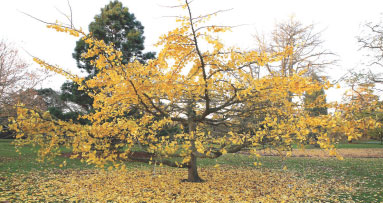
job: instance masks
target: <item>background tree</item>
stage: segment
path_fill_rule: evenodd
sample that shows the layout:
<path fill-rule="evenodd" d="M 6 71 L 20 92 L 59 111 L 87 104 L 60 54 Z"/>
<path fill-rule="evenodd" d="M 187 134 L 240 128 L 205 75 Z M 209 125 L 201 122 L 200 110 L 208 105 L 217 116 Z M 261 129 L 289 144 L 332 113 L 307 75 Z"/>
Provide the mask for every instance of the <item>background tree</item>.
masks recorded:
<path fill-rule="evenodd" d="M 350 89 L 344 97 L 345 103 L 344 112 L 352 112 L 353 115 L 362 119 L 370 123 L 375 123 L 375 126 L 370 129 L 369 131 L 363 130 L 364 137 L 373 136 L 381 139 L 381 127 L 382 121 L 381 116 L 382 112 L 381 99 L 379 94 L 382 90 L 380 85 L 383 81 L 381 76 L 382 72 L 380 70 L 382 65 L 383 53 L 383 24 L 380 20 L 379 22 L 368 22 L 363 27 L 362 33 L 357 38 L 360 45 L 360 50 L 365 50 L 368 62 L 367 64 L 369 68 L 367 72 L 363 71 L 355 72 L 357 71 L 350 71 L 350 75 L 344 78 Z"/>
<path fill-rule="evenodd" d="M 143 63 L 149 59 L 154 58 L 155 54 L 154 52 L 143 53 L 144 47 L 144 28 L 140 22 L 135 18 L 134 14 L 130 13 L 128 8 L 123 6 L 121 2 L 116 0 L 111 2 L 100 10 L 102 12 L 94 17 L 94 21 L 89 24 L 89 29 L 90 35 L 96 39 L 101 40 L 108 44 L 113 43 L 113 44 L 117 50 L 121 51 L 123 60 L 122 63 L 125 64 L 134 60 L 138 60 Z M 61 95 L 62 100 L 68 102 L 72 102 L 79 105 L 82 109 L 82 111 L 89 112 L 92 110 L 93 99 L 90 97 L 83 91 L 78 89 L 79 85 L 73 82 L 65 82 L 61 87 L 62 94 Z M 86 80 L 94 77 L 98 72 L 98 69 L 90 62 L 96 58 L 83 58 L 82 55 L 86 53 L 89 45 L 83 40 L 81 39 L 77 41 L 73 57 L 76 60 L 78 68 L 85 71 L 89 74 L 86 79 Z M 67 114 L 62 112 L 59 114 L 63 114 L 63 118 L 69 118 L 76 120 L 78 114 L 81 114 L 81 110 Z"/>
<path fill-rule="evenodd" d="M 91 125 L 83 125 L 54 119 L 50 114 L 23 108 L 18 108 L 18 117 L 13 120 L 9 127 L 18 131 L 18 145 L 36 143 L 40 145 L 39 153 L 43 157 L 47 155 L 60 153 L 59 144 L 65 143 L 76 155 L 81 154 L 87 162 L 102 166 L 111 161 L 119 167 L 118 160 L 130 159 L 150 163 L 164 164 L 188 169 L 188 181 L 195 182 L 201 181 L 197 169 L 197 158 L 216 158 L 231 152 L 237 152 L 245 147 L 256 148 L 265 137 L 273 141 L 277 150 L 282 150 L 294 143 L 304 143 L 312 128 L 316 128 L 319 135 L 317 143 L 335 156 L 334 146 L 326 132 L 343 130 L 347 136 L 349 128 L 343 128 L 342 121 L 338 115 L 324 115 L 312 118 L 301 107 L 298 101 L 288 101 L 289 92 L 302 96 L 305 92 L 311 93 L 330 86 L 328 83 L 321 84 L 299 74 L 288 76 L 277 76 L 270 74 L 262 78 L 252 77 L 250 65 L 255 64 L 259 66 L 278 61 L 292 54 L 290 46 L 281 52 L 271 53 L 251 51 L 247 52 L 235 47 L 227 48 L 218 39 L 217 35 L 230 29 L 229 27 L 215 26 L 203 24 L 210 15 L 193 16 L 190 6 L 190 2 L 186 0 L 182 6 L 187 14 L 178 18 L 179 27 L 162 36 L 157 45 L 162 47 L 159 57 L 144 64 L 136 60 L 127 64 L 123 63 L 122 53 L 111 45 L 75 30 L 54 25 L 48 25 L 52 28 L 65 31 L 75 36 L 82 35 L 89 48 L 84 58 L 95 58 L 92 62 L 98 70 L 98 74 L 84 83 L 84 79 L 72 75 L 64 74 L 79 84 L 81 89 L 96 90 L 88 93 L 94 100 L 93 107 L 95 111 L 83 117 L 92 121 Z M 242 127 L 241 119 L 254 114 L 264 115 L 263 130 L 255 129 L 250 126 Z M 183 131 L 158 137 L 158 132 L 169 126 L 178 125 Z M 111 141 L 110 137 L 126 141 L 117 145 L 125 148 L 123 152 L 110 149 Z M 35 58 L 36 62 L 48 69 L 62 74 L 63 70 L 48 64 L 42 60 Z M 123 116 L 132 109 L 139 109 L 141 113 L 140 117 Z M 150 156 L 144 157 L 136 157 L 132 156 L 137 148 L 146 152 Z M 253 105 L 255 100 L 257 104 L 265 104 L 261 106 Z M 217 128 L 221 129 L 220 133 L 214 132 Z M 172 157 L 182 157 L 176 161 Z"/>
<path fill-rule="evenodd" d="M 314 24 L 305 25 L 303 24 L 292 16 L 289 20 L 280 22 L 276 24 L 274 30 L 269 34 L 270 38 L 266 38 L 261 35 L 255 35 L 256 42 L 259 49 L 259 51 L 272 52 L 278 52 L 282 50 L 286 47 L 292 47 L 292 52 L 293 54 L 285 56 L 282 60 L 277 63 L 266 63 L 265 66 L 269 74 L 284 76 L 291 76 L 298 73 L 303 70 L 307 71 L 306 75 L 312 77 L 315 75 L 319 80 L 319 75 L 323 68 L 327 67 L 336 63 L 335 54 L 322 46 L 324 42 L 321 38 L 321 32 L 316 32 Z M 291 95 L 291 99 L 295 95 Z"/>
<path fill-rule="evenodd" d="M 37 92 L 33 90 L 44 78 L 44 73 L 40 70 L 34 70 L 30 69 L 27 63 L 23 60 L 21 58 L 18 51 L 12 44 L 2 40 L 0 42 L 0 124 L 3 126 L 7 126 L 8 122 L 8 118 L 12 116 L 16 116 L 15 105 L 22 103 L 27 106 L 30 107 L 45 109 L 45 107 L 37 97 Z"/>
<path fill-rule="evenodd" d="M 297 74 L 303 74 L 308 77 L 317 82 L 324 82 L 319 75 L 325 67 L 327 67 L 336 63 L 335 54 L 323 47 L 323 41 L 321 38 L 321 32 L 316 31 L 314 24 L 305 25 L 292 16 L 287 21 L 283 21 L 276 24 L 274 28 L 267 38 L 261 35 L 255 35 L 256 42 L 259 52 L 277 52 L 282 50 L 286 47 L 292 47 L 292 54 L 284 56 L 279 62 L 267 63 L 265 65 L 264 71 L 275 76 L 288 77 Z M 305 108 L 310 116 L 327 115 L 326 98 L 324 88 L 317 91 L 309 93 L 305 93 L 303 103 L 305 104 Z M 291 101 L 298 98 L 291 91 L 287 99 Z M 310 132 L 311 138 L 316 139 L 316 133 Z M 311 108 L 309 104 L 316 107 Z M 258 73 L 262 75 L 266 73 Z"/>
<path fill-rule="evenodd" d="M 320 89 L 311 93 L 306 93 L 305 92 L 303 102 L 304 100 L 304 107 L 308 114 L 313 117 L 317 117 L 321 115 L 326 115 L 328 114 L 328 110 L 327 105 L 325 92 L 323 88 Z M 316 133 L 310 132 L 308 143 L 314 143 L 317 148 L 320 145 L 316 144 L 315 144 L 318 138 L 318 134 Z M 312 80 L 321 83 L 323 83 L 323 81 L 315 72 L 311 72 L 310 78 L 311 76 Z"/>
<path fill-rule="evenodd" d="M 313 71 L 318 74 L 323 68 L 332 65 L 337 61 L 334 58 L 334 53 L 322 47 L 324 42 L 321 39 L 321 32 L 316 32 L 314 24 L 304 25 L 293 17 L 292 16 L 289 20 L 277 23 L 274 29 L 269 36 L 271 38 L 266 38 L 261 35 L 255 35 L 256 42 L 259 49 L 259 51 L 274 52 L 280 52 L 286 47 L 292 47 L 293 51 L 293 54 L 285 57 L 277 63 L 269 63 L 265 65 L 269 73 L 278 74 L 285 76 L 290 76 L 297 73 L 302 70 L 309 68 L 309 72 Z"/>
<path fill-rule="evenodd" d="M 355 140 L 363 137 L 367 138 L 370 130 L 375 130 L 381 126 L 381 122 L 379 116 L 382 112 L 382 108 L 381 103 L 378 96 L 374 92 L 376 91 L 374 90 L 375 84 L 373 83 L 361 83 L 355 82 L 356 78 L 352 78 L 348 80 L 350 84 L 351 89 L 346 92 L 343 99 L 343 104 L 339 107 L 342 111 L 344 119 L 350 121 L 349 126 L 350 127 L 352 126 L 359 136 L 353 136 L 349 137 L 349 141 Z"/>
<path fill-rule="evenodd" d="M 76 104 L 70 102 L 66 102 L 62 100 L 60 93 L 50 88 L 42 88 L 44 89 L 40 89 L 36 90 L 37 93 L 41 100 L 47 108 L 47 109 L 51 114 L 54 118 L 64 120 L 71 120 L 75 119 L 75 121 L 81 123 L 81 124 L 85 124 L 89 123 L 89 121 L 79 118 L 78 117 L 82 114 L 87 113 L 87 112 L 83 110 L 84 109 L 80 107 Z"/>
<path fill-rule="evenodd" d="M 383 145 L 383 128 L 381 124 L 383 123 L 383 113 L 381 112 L 376 112 L 375 115 L 375 120 L 379 121 L 378 122 L 378 125 L 374 128 L 369 131 L 368 134 L 370 136 L 374 139 L 379 140 L 381 145 Z M 381 102 L 380 105 L 382 105 Z"/>
<path fill-rule="evenodd" d="M 324 89 L 323 88 L 319 90 L 311 93 L 311 94 L 306 93 L 305 95 L 304 93 L 304 99 L 305 109 L 310 112 L 311 117 L 312 116 L 327 115 L 326 97 Z M 322 83 L 324 81 L 314 72 L 312 72 L 311 75 L 312 80 Z M 309 106 L 314 105 L 313 109 Z"/>
<path fill-rule="evenodd" d="M 369 59 L 369 65 L 374 67 L 369 71 L 368 75 L 370 80 L 376 83 L 383 83 L 383 79 L 381 77 L 380 67 L 383 66 L 382 59 L 383 61 L 383 22 L 382 21 L 378 22 L 369 22 L 364 25 L 361 35 L 357 38 L 360 45 L 360 49 L 367 51 Z"/>
<path fill-rule="evenodd" d="M 345 119 L 352 119 L 347 116 L 348 115 L 359 118 L 361 122 L 369 123 L 370 127 L 366 129 L 359 126 L 357 130 L 362 131 L 362 135 L 366 138 L 375 137 L 381 140 L 382 138 L 382 105 L 380 96 L 381 88 L 380 84 L 383 83 L 380 70 L 382 65 L 383 53 L 383 30 L 382 21 L 379 22 L 369 22 L 364 25 L 361 34 L 357 38 L 360 45 L 360 50 L 366 51 L 366 55 L 368 70 L 356 71 L 350 71 L 348 75 L 343 79 L 351 89 L 344 95 L 344 106 L 341 108 L 344 115 Z M 357 123 L 353 126 L 363 125 L 364 124 Z"/>

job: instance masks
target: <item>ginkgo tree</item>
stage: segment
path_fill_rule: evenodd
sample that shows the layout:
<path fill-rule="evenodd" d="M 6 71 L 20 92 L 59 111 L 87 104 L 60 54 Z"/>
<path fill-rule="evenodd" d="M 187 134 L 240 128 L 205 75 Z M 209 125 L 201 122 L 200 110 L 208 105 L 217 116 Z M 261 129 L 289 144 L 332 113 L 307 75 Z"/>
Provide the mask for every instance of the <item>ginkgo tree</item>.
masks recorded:
<path fill-rule="evenodd" d="M 122 63 L 122 53 L 109 44 L 96 39 L 80 30 L 73 29 L 57 24 L 50 24 L 48 27 L 80 37 L 88 44 L 89 50 L 81 57 L 94 59 L 91 63 L 99 70 L 93 79 L 85 80 L 35 57 L 35 61 L 47 69 L 63 75 L 74 81 L 94 99 L 94 112 L 82 117 L 91 121 L 90 125 L 82 125 L 53 119 L 48 112 L 41 112 L 22 107 L 18 108 L 18 115 L 9 126 L 17 132 L 18 145 L 32 143 L 40 145 L 39 153 L 41 158 L 59 154 L 61 145 L 66 145 L 73 151 L 73 158 L 79 155 L 90 164 L 103 166 L 111 162 L 116 167 L 124 167 L 121 161 L 126 159 L 189 169 L 187 181 L 196 182 L 202 181 L 197 172 L 197 158 L 217 158 L 227 153 L 237 152 L 246 147 L 253 148 L 252 152 L 257 153 L 256 148 L 266 137 L 278 151 L 289 150 L 293 143 L 306 143 L 309 133 L 313 131 L 318 134 L 318 145 L 336 155 L 328 132 L 347 131 L 343 126 L 340 114 L 311 117 L 304 109 L 301 99 L 303 94 L 329 88 L 331 84 L 327 82 L 319 83 L 304 76 L 304 70 L 288 77 L 275 74 L 262 77 L 252 77 L 251 64 L 261 66 L 278 61 L 285 57 L 292 54 L 291 47 L 277 53 L 245 51 L 235 47 L 226 47 L 219 39 L 219 34 L 228 31 L 230 27 L 207 25 L 207 21 L 212 15 L 192 16 L 191 3 L 187 0 L 181 5 L 187 15 L 176 18 L 180 26 L 161 37 L 156 45 L 162 48 L 157 57 L 142 65 L 138 60 L 130 63 Z M 141 115 L 133 117 L 125 115 L 133 108 L 140 109 Z M 109 148 L 112 137 L 123 141 L 115 148 Z M 176 126 L 178 130 L 171 132 L 158 134 L 170 126 Z M 147 156 L 134 156 L 136 149 L 145 151 Z M 261 116 L 261 123 L 251 122 L 250 117 Z"/>

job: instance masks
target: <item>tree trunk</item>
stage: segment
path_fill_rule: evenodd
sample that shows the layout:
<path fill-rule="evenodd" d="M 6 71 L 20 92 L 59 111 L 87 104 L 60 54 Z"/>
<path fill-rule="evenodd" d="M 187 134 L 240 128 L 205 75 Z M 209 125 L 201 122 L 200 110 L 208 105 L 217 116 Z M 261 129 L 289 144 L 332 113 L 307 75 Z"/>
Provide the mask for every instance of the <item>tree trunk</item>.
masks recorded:
<path fill-rule="evenodd" d="M 192 182 L 203 182 L 203 180 L 199 177 L 197 169 L 197 158 L 193 153 L 197 151 L 196 147 L 195 146 L 195 138 L 196 124 L 194 119 L 195 117 L 195 112 L 193 109 L 193 102 L 192 102 L 188 104 L 188 128 L 189 132 L 188 132 L 190 137 L 189 137 L 191 141 L 191 151 L 192 151 L 190 156 L 191 156 L 188 169 L 188 179 L 185 181 Z"/>
<path fill-rule="evenodd" d="M 203 180 L 199 177 L 197 169 L 197 157 L 193 154 L 191 154 L 191 158 L 188 170 L 188 177 L 187 181 L 190 182 L 203 182 Z"/>

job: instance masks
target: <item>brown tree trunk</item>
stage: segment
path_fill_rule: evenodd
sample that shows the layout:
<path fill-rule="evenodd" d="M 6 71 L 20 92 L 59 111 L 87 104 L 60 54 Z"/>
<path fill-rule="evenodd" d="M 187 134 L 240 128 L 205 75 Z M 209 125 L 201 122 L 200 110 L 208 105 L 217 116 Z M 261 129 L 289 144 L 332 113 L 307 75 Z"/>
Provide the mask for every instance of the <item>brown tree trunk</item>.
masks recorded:
<path fill-rule="evenodd" d="M 203 182 L 203 180 L 199 177 L 197 169 L 197 157 L 195 155 L 191 154 L 191 159 L 189 163 L 188 173 L 188 177 L 187 181 L 190 182 Z"/>
<path fill-rule="evenodd" d="M 188 131 L 191 141 L 191 151 L 192 151 L 188 169 L 188 179 L 185 181 L 192 182 L 203 182 L 203 180 L 199 177 L 197 169 L 197 157 L 192 153 L 198 150 L 196 149 L 195 145 L 194 134 L 196 130 L 196 124 L 194 120 L 195 116 L 195 111 L 193 111 L 193 103 L 190 103 L 188 107 L 188 127 L 189 133 Z"/>

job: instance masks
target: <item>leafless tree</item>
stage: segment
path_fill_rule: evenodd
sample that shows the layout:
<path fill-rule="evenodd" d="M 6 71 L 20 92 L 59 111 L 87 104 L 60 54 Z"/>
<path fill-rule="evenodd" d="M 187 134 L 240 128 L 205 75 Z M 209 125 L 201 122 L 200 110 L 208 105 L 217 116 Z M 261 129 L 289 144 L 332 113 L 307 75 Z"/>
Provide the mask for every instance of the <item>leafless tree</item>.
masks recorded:
<path fill-rule="evenodd" d="M 39 106 L 39 101 L 38 97 L 37 92 L 33 90 L 47 75 L 43 72 L 36 70 L 31 70 L 26 62 L 22 60 L 18 51 L 12 44 L 2 40 L 0 43 L 0 124 L 5 124 L 7 121 L 9 116 L 15 115 L 14 105 L 21 103 L 25 105 L 34 107 Z"/>
<path fill-rule="evenodd" d="M 277 64 L 267 64 L 265 65 L 269 73 L 274 74 L 278 73 L 284 76 L 288 76 L 298 72 L 303 69 L 309 67 L 311 71 L 320 72 L 325 67 L 336 63 L 336 55 L 332 52 L 322 47 L 324 42 L 321 38 L 322 31 L 316 32 L 314 24 L 304 25 L 293 17 L 292 16 L 289 20 L 277 23 L 269 38 L 259 34 L 255 35 L 257 46 L 260 47 L 260 51 L 271 52 L 280 52 L 286 49 L 286 47 L 293 47 L 293 54 L 285 57 Z"/>
<path fill-rule="evenodd" d="M 360 49 L 368 51 L 367 57 L 370 59 L 368 65 L 373 68 L 369 70 L 368 77 L 372 82 L 379 83 L 383 83 L 382 73 L 374 68 L 379 67 L 383 67 L 383 23 L 381 19 L 379 22 L 369 22 L 364 24 L 363 29 L 360 36 L 356 37 L 360 45 Z"/>

